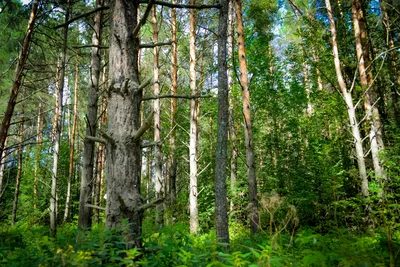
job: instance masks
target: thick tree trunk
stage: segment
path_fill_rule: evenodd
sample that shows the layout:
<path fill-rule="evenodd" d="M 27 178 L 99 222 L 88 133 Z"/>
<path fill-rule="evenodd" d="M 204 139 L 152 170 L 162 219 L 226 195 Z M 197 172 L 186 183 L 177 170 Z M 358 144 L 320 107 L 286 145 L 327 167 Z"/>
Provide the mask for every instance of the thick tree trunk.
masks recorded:
<path fill-rule="evenodd" d="M 24 144 L 23 146 L 24 138 L 23 140 L 24 122 L 25 118 L 24 117 L 24 103 L 22 103 L 20 114 L 19 133 L 18 157 L 18 166 L 16 180 L 14 197 L 12 213 L 12 220 L 11 224 L 14 225 L 16 221 L 16 218 L 18 203 L 20 191 L 20 186 L 22 175 L 23 152 Z M 25 88 L 24 90 L 23 97 L 25 97 Z"/>
<path fill-rule="evenodd" d="M 374 80 L 369 52 L 369 47 L 364 12 L 362 8 L 360 0 L 352 0 L 352 11 L 354 31 L 356 43 L 356 49 L 361 85 L 365 95 L 364 102 L 364 107 L 366 114 L 366 118 L 369 125 L 369 135 L 370 147 L 374 169 L 376 175 L 379 180 L 385 179 L 385 173 L 380 160 L 379 154 L 383 149 L 382 129 L 383 125 L 380 119 L 379 110 L 377 104 L 378 99 L 375 85 L 373 84 Z"/>
<path fill-rule="evenodd" d="M 227 35 L 228 13 L 228 0 L 220 0 L 221 7 L 219 14 L 218 39 L 218 113 L 217 136 L 217 142 L 215 158 L 216 158 L 215 179 L 215 201 L 216 233 L 217 241 L 227 243 L 229 244 L 229 238 L 227 208 L 227 194 L 226 179 L 227 175 L 226 171 L 227 163 L 227 145 L 229 122 L 229 101 L 227 71 Z"/>
<path fill-rule="evenodd" d="M 242 17 L 242 7 L 241 0 L 235 0 L 237 29 L 238 37 L 238 47 L 240 70 L 240 82 L 242 90 L 242 98 L 244 121 L 245 144 L 246 150 L 246 163 L 248 180 L 249 206 L 250 227 L 252 233 L 257 232 L 259 221 L 257 187 L 255 163 L 252 132 L 251 111 L 247 65 L 245 53 L 244 34 L 244 29 Z"/>
<path fill-rule="evenodd" d="M 138 67 L 138 54 L 139 42 L 137 34 L 133 35 L 138 24 L 137 17 L 137 9 L 139 1 L 129 1 L 115 0 L 110 2 L 111 19 L 109 70 L 110 82 L 108 100 L 108 139 L 106 161 L 107 192 L 106 223 L 107 228 L 121 227 L 122 220 L 126 219 L 130 230 L 125 235 L 132 242 L 130 246 L 141 247 L 141 232 L 142 216 L 140 192 L 141 154 L 140 137 L 143 131 L 137 132 L 141 126 L 140 119 L 140 107 L 142 96 L 142 90 L 139 86 Z"/>
<path fill-rule="evenodd" d="M 155 161 L 154 165 L 155 183 L 156 198 L 159 199 L 163 197 L 163 185 L 164 183 L 162 173 L 162 152 L 160 132 L 161 132 L 160 111 L 160 99 L 155 99 L 153 104 L 154 116 L 154 141 L 156 145 L 154 147 Z M 153 49 L 153 65 L 154 87 L 154 96 L 158 97 L 160 93 L 159 76 L 159 47 L 155 46 Z M 154 5 L 152 11 L 152 16 L 153 42 L 156 43 L 158 42 L 158 33 L 159 31 L 157 23 L 156 12 L 156 8 Z M 158 229 L 163 225 L 163 204 L 156 204 L 156 222 Z"/>
<path fill-rule="evenodd" d="M 189 200 L 190 222 L 190 232 L 193 233 L 197 232 L 199 226 L 198 209 L 197 192 L 198 194 L 197 182 L 198 175 L 197 168 L 198 170 L 197 161 L 197 153 L 198 139 L 197 140 L 198 133 L 198 121 L 197 123 L 198 115 L 197 116 L 198 99 L 193 97 L 190 101 L 190 126 L 189 159 L 190 176 L 189 191 Z M 190 58 L 189 65 L 190 87 L 190 91 L 192 96 L 197 96 L 196 79 L 196 11 L 191 8 L 189 18 L 190 16 L 190 39 L 189 52 Z M 190 0 L 190 4 L 193 5 L 195 4 L 195 0 Z"/>
<path fill-rule="evenodd" d="M 41 157 L 42 139 L 43 133 L 42 135 L 43 125 L 43 124 L 42 103 L 40 101 L 39 104 L 38 110 L 37 125 L 37 133 L 36 140 L 35 161 L 34 174 L 33 195 L 33 206 L 35 210 L 37 207 L 37 192 L 38 172 L 40 165 Z"/>
<path fill-rule="evenodd" d="M 39 0 L 34 0 L 30 17 L 23 41 L 21 52 L 20 52 L 15 72 L 14 73 L 13 83 L 9 99 L 6 110 L 4 114 L 2 122 L 0 128 L 0 155 L 3 155 L 3 151 L 5 147 L 5 141 L 7 137 L 10 124 L 14 109 L 17 102 L 19 91 L 21 85 L 21 81 L 25 64 L 28 57 L 30 44 L 31 42 L 34 26 L 37 15 L 38 10 Z"/>
<path fill-rule="evenodd" d="M 169 169 L 169 192 L 170 204 L 172 209 L 176 201 L 176 187 L 177 165 L 177 160 L 175 155 L 176 147 L 175 143 L 176 141 L 176 130 L 175 132 L 176 122 L 177 98 L 171 98 L 170 115 L 171 130 L 170 139 L 170 146 Z M 171 29 L 172 33 L 171 60 L 171 94 L 176 96 L 177 91 L 178 53 L 177 44 L 176 9 L 172 7 L 171 12 Z M 177 0 L 172 0 L 172 3 L 175 4 Z M 174 214 L 171 215 L 174 216 Z"/>
<path fill-rule="evenodd" d="M 51 192 L 49 212 L 50 214 L 50 230 L 52 235 L 55 236 L 56 233 L 58 208 L 58 197 L 57 193 L 58 167 L 59 157 L 61 138 L 62 127 L 63 123 L 62 118 L 62 110 L 64 82 L 66 63 L 67 44 L 68 38 L 68 25 L 65 25 L 63 31 L 63 43 L 60 62 L 57 70 L 58 74 L 56 88 L 56 99 L 54 116 L 53 129 L 53 141 L 54 145 L 53 150 L 53 162 L 52 175 Z M 70 1 L 68 0 L 66 6 L 65 22 L 69 21 L 70 9 Z"/>
<path fill-rule="evenodd" d="M 74 89 L 74 93 L 73 120 L 71 133 L 70 140 L 70 144 L 69 165 L 69 169 L 67 187 L 67 191 L 65 208 L 64 217 L 64 222 L 66 222 L 68 218 L 70 211 L 71 193 L 71 189 L 72 179 L 74 175 L 74 158 L 75 138 L 78 114 L 77 113 L 78 98 L 79 78 L 79 51 L 77 48 L 76 53 L 75 78 Z"/>
<path fill-rule="evenodd" d="M 96 12 L 94 19 L 94 24 L 92 38 L 92 43 L 93 45 L 91 55 L 91 85 L 88 94 L 86 136 L 96 136 L 97 128 L 97 120 L 98 98 L 100 70 L 101 59 L 99 46 L 101 45 L 102 25 L 102 12 Z M 92 140 L 84 139 L 83 168 L 80 190 L 79 215 L 78 222 L 78 227 L 85 228 L 90 228 L 92 223 L 92 209 L 86 205 L 92 202 L 91 198 L 94 181 L 94 166 L 95 144 Z M 96 0 L 96 7 L 100 7 L 103 6 L 103 0 Z"/>
<path fill-rule="evenodd" d="M 350 125 L 354 141 L 359 172 L 360 177 L 361 181 L 361 191 L 364 197 L 369 197 L 368 186 L 368 179 L 366 171 L 363 148 L 361 141 L 362 141 L 359 126 L 356 115 L 352 97 L 351 92 L 348 91 L 342 73 L 339 56 L 337 43 L 336 38 L 336 28 L 330 3 L 330 0 L 325 0 L 329 19 L 332 38 L 332 46 L 334 59 L 334 63 L 339 86 L 340 86 L 341 92 L 347 107 Z"/>

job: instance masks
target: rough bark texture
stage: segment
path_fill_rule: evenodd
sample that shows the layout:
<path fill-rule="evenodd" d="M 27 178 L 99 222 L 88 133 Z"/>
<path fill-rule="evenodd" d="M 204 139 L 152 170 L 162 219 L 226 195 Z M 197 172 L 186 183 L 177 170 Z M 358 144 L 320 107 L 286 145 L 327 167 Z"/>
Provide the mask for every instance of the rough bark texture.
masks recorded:
<path fill-rule="evenodd" d="M 24 139 L 23 140 L 24 122 L 24 104 L 22 104 L 20 113 L 19 134 L 18 156 L 18 166 L 16 180 L 14 197 L 12 213 L 12 220 L 11 224 L 14 225 L 16 221 L 16 217 L 18 205 L 19 196 L 20 192 L 20 186 L 22 175 L 23 152 L 23 147 L 24 147 L 23 143 Z M 25 98 L 25 91 L 23 94 Z"/>
<path fill-rule="evenodd" d="M 5 147 L 5 141 L 7 137 L 10 124 L 13 113 L 15 107 L 21 84 L 21 81 L 25 64 L 28 57 L 30 45 L 33 33 L 34 26 L 37 15 L 38 10 L 39 0 L 35 0 L 32 5 L 32 9 L 26 32 L 25 33 L 23 42 L 20 54 L 18 60 L 15 72 L 14 73 L 13 83 L 11 91 L 9 100 L 7 106 L 0 128 L 0 155 L 3 155 L 3 151 Z"/>
<path fill-rule="evenodd" d="M 158 199 L 162 198 L 163 194 L 163 182 L 164 184 L 162 173 L 162 157 L 161 136 L 160 111 L 160 99 L 155 99 L 153 104 L 154 116 L 154 139 L 155 145 L 154 149 L 155 159 L 154 166 L 155 184 L 156 198 Z M 159 47 L 155 46 L 153 49 L 153 66 L 154 88 L 154 96 L 158 97 L 160 93 L 159 76 Z M 152 13 L 152 20 L 151 18 L 153 33 L 153 42 L 156 43 L 158 42 L 158 33 L 159 31 L 157 23 L 156 14 L 156 8 L 157 7 L 153 6 Z M 163 207 L 162 203 L 156 205 L 156 223 L 158 228 L 163 225 Z"/>
<path fill-rule="evenodd" d="M 170 147 L 169 170 L 169 192 L 170 204 L 172 208 L 176 201 L 176 187 L 177 165 L 177 160 L 175 155 L 176 145 L 175 146 L 176 138 L 176 130 L 175 132 L 176 122 L 177 98 L 171 98 L 170 115 L 171 128 L 170 141 Z M 176 9 L 172 7 L 171 12 L 171 28 L 172 34 L 171 41 L 172 39 L 171 54 L 171 94 L 176 96 L 177 92 L 177 85 L 178 59 L 177 40 L 176 13 Z M 176 0 L 173 0 L 171 3 L 176 4 Z M 174 216 L 174 214 L 171 215 Z"/>
<path fill-rule="evenodd" d="M 86 126 L 86 136 L 96 136 L 97 128 L 98 91 L 99 87 L 100 67 L 100 63 L 101 59 L 99 46 L 101 45 L 102 19 L 102 11 L 95 13 L 92 40 L 92 45 L 93 45 L 91 53 L 91 85 L 88 91 L 87 117 Z M 79 215 L 78 222 L 78 227 L 85 228 L 90 228 L 92 223 L 92 209 L 86 205 L 91 204 L 92 200 L 91 196 L 94 182 L 94 166 L 95 144 L 92 140 L 85 139 L 84 143 L 83 162 L 83 169 L 80 190 Z M 100 8 L 103 4 L 103 0 L 96 0 L 96 7 Z"/>
<path fill-rule="evenodd" d="M 137 35 L 132 34 L 137 25 L 137 9 L 139 1 L 131 1 L 115 0 L 110 2 L 111 21 L 109 65 L 109 78 L 108 113 L 109 117 L 108 124 L 108 136 L 113 140 L 107 144 L 106 166 L 107 188 L 106 223 L 107 228 L 122 227 L 122 220 L 127 219 L 128 224 L 128 231 L 123 235 L 133 242 L 131 246 L 141 247 L 141 241 L 138 237 L 141 235 L 142 213 L 139 208 L 141 204 L 140 193 L 141 155 L 140 138 L 132 138 L 140 126 L 140 105 L 143 91 L 139 89 L 138 64 L 138 55 L 139 41 Z"/>
<path fill-rule="evenodd" d="M 198 211 L 197 192 L 198 194 L 197 183 L 198 174 L 197 169 L 198 169 L 197 162 L 197 150 L 198 140 L 197 138 L 198 134 L 197 109 L 198 103 L 198 99 L 192 98 L 190 101 L 190 127 L 189 158 L 190 178 L 189 189 L 189 200 L 190 222 L 190 232 L 194 233 L 198 230 L 199 224 Z M 189 18 L 190 16 L 190 28 L 189 51 L 189 57 L 190 55 L 189 63 L 190 91 L 192 96 L 197 96 L 196 77 L 196 11 L 191 8 Z M 190 0 L 190 4 L 193 5 L 195 4 L 195 0 Z"/>
<path fill-rule="evenodd" d="M 229 244 L 228 217 L 227 214 L 227 194 L 226 179 L 227 175 L 226 171 L 227 163 L 227 145 L 229 122 L 229 112 L 227 68 L 227 35 L 228 13 L 228 0 L 220 0 L 221 7 L 219 15 L 218 38 L 218 114 L 217 137 L 217 141 L 215 159 L 216 157 L 215 180 L 215 207 L 216 233 L 217 241 Z"/>
<path fill-rule="evenodd" d="M 334 63 L 339 86 L 340 86 L 341 92 L 347 107 L 350 125 L 354 141 L 359 172 L 361 183 L 361 191 L 364 197 L 369 197 L 368 186 L 368 179 L 366 171 L 363 148 L 361 141 L 360 131 L 351 94 L 348 90 L 344 80 L 341 68 L 336 37 L 336 28 L 330 3 L 330 0 L 325 0 L 327 10 L 329 19 L 332 38 L 332 46 L 334 59 Z"/>
<path fill-rule="evenodd" d="M 352 11 L 354 31 L 356 43 L 356 49 L 361 86 L 365 95 L 364 100 L 364 108 L 366 113 L 366 118 L 369 125 L 369 137 L 371 154 L 375 173 L 378 179 L 383 179 L 385 175 L 379 156 L 379 154 L 383 149 L 382 129 L 383 125 L 380 119 L 380 115 L 377 103 L 378 99 L 376 87 L 373 83 L 374 79 L 372 71 L 372 67 L 369 52 L 370 48 L 369 47 L 366 24 L 363 8 L 360 0 L 352 0 Z"/>
<path fill-rule="evenodd" d="M 237 29 L 238 37 L 238 49 L 240 69 L 240 82 L 242 90 L 242 98 L 244 121 L 245 144 L 246 150 L 246 162 L 248 183 L 250 228 L 253 233 L 257 231 L 259 222 L 257 187 L 255 163 L 255 158 L 254 153 L 252 131 L 251 112 L 250 97 L 247 66 L 245 53 L 244 34 L 244 30 L 242 16 L 242 11 L 241 0 L 235 0 Z"/>
<path fill-rule="evenodd" d="M 71 193 L 71 189 L 72 179 L 74 175 L 74 166 L 75 140 L 77 121 L 78 114 L 77 113 L 78 99 L 79 77 L 79 49 L 77 49 L 76 52 L 75 73 L 74 94 L 73 119 L 72 128 L 71 132 L 70 141 L 69 169 L 67 187 L 67 191 L 65 208 L 64 217 L 64 222 L 66 222 L 69 216 L 70 209 Z"/>

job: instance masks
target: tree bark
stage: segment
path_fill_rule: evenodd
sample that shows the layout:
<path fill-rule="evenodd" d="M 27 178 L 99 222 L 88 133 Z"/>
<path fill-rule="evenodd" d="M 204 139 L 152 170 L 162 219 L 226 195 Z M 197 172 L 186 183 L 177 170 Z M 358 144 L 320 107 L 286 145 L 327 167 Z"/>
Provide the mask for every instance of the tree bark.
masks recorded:
<path fill-rule="evenodd" d="M 177 98 L 171 98 L 170 115 L 171 130 L 170 139 L 170 146 L 169 169 L 169 191 L 170 203 L 172 210 L 176 200 L 176 187 L 177 165 L 177 160 L 175 155 L 176 147 L 175 143 L 176 141 L 176 133 L 175 129 L 176 125 Z M 171 41 L 172 39 L 171 54 L 171 95 L 177 95 L 177 84 L 178 60 L 177 37 L 177 26 L 176 9 L 172 7 L 171 12 L 171 28 L 172 34 Z M 176 4 L 176 0 L 172 0 L 172 4 Z M 174 212 L 172 212 L 172 216 L 174 216 Z"/>
<path fill-rule="evenodd" d="M 107 144 L 106 166 L 107 188 L 106 223 L 106 228 L 116 228 L 122 226 L 122 220 L 126 219 L 128 224 L 128 232 L 123 234 L 131 241 L 129 247 L 141 247 L 142 243 L 140 238 L 141 234 L 142 217 L 140 193 L 141 155 L 140 136 L 134 135 L 140 127 L 140 105 L 143 91 L 139 87 L 138 60 L 139 38 L 134 32 L 138 25 L 137 14 L 138 0 L 131 1 L 114 0 L 110 2 L 111 18 L 110 46 L 109 57 L 109 76 L 108 113 L 108 130 L 107 134 L 112 141 Z"/>
<path fill-rule="evenodd" d="M 11 224 L 14 225 L 16 221 L 16 218 L 18 203 L 20 191 L 20 186 L 22 175 L 23 152 L 24 144 L 23 146 L 24 138 L 23 140 L 24 122 L 25 118 L 24 117 L 24 103 L 22 103 L 21 108 L 20 114 L 19 133 L 18 157 L 18 166 L 16 180 L 14 197 L 12 213 L 12 220 Z M 23 99 L 25 96 L 25 90 L 27 89 L 24 89 L 23 95 Z"/>
<path fill-rule="evenodd" d="M 215 199 L 216 233 L 217 241 L 229 244 L 229 238 L 227 208 L 226 168 L 227 166 L 227 145 L 229 122 L 228 84 L 227 73 L 227 34 L 228 12 L 228 0 L 220 0 L 221 8 L 219 12 L 218 41 L 218 114 L 217 137 L 216 153 L 215 156 L 216 160 L 215 177 Z"/>
<path fill-rule="evenodd" d="M 197 190 L 198 177 L 197 168 L 198 170 L 196 154 L 197 156 L 198 137 L 198 121 L 197 123 L 198 115 L 197 116 L 198 99 L 193 97 L 190 101 L 190 126 L 189 159 L 190 176 L 189 191 L 189 200 L 190 222 L 190 232 L 193 233 L 197 232 L 199 226 L 198 209 L 198 203 L 197 199 L 198 189 Z M 197 96 L 196 79 L 196 10 L 191 9 L 189 14 L 190 20 L 190 26 L 189 55 L 190 57 L 189 64 L 190 88 L 191 96 Z M 190 5 L 194 5 L 196 0 L 190 0 Z"/>
<path fill-rule="evenodd" d="M 364 197 L 369 197 L 368 186 L 368 179 L 365 164 L 363 148 L 361 141 L 362 141 L 359 126 L 357 119 L 352 97 L 351 92 L 348 90 L 344 80 L 341 68 L 337 42 L 336 29 L 331 6 L 330 4 L 330 0 L 325 0 L 329 19 L 332 38 L 332 46 L 334 59 L 334 63 L 339 86 L 340 86 L 341 92 L 347 107 L 348 115 L 354 141 L 359 172 L 360 177 L 361 181 L 361 192 Z"/>
<path fill-rule="evenodd" d="M 383 124 L 380 118 L 379 110 L 376 102 L 379 100 L 377 96 L 376 87 L 374 84 L 374 79 L 372 71 L 372 66 L 369 51 L 369 46 L 364 12 L 360 0 L 352 0 L 352 11 L 354 32 L 356 43 L 356 49 L 361 86 L 365 95 L 364 100 L 364 107 L 366 114 L 366 118 L 369 125 L 369 139 L 372 158 L 375 174 L 379 180 L 385 179 L 385 173 L 380 160 L 379 154 L 384 148 L 382 136 L 382 130 Z"/>
<path fill-rule="evenodd" d="M 69 167 L 67 187 L 67 191 L 65 208 L 64 217 L 64 222 L 66 222 L 69 216 L 70 211 L 71 193 L 71 189 L 72 179 L 74 175 L 74 158 L 75 138 L 78 114 L 77 113 L 78 100 L 79 78 L 79 49 L 77 49 L 76 52 L 75 78 L 74 89 L 74 93 L 73 120 L 70 141 Z"/>
<path fill-rule="evenodd" d="M 153 104 L 154 116 L 154 139 L 155 145 L 154 149 L 155 157 L 154 169 L 155 179 L 155 183 L 156 199 L 161 199 L 163 196 L 163 185 L 164 183 L 162 173 L 162 152 L 160 132 L 161 132 L 160 111 L 160 99 L 155 99 Z M 153 49 L 153 66 L 154 88 L 154 96 L 158 97 L 160 93 L 159 76 L 159 47 L 155 46 Z M 158 42 L 158 35 L 159 31 L 157 23 L 156 12 L 156 8 L 157 7 L 153 6 L 152 11 L 152 16 L 153 42 L 156 43 Z M 163 223 L 163 207 L 162 203 L 156 205 L 156 224 L 158 228 L 162 227 Z"/>
<path fill-rule="evenodd" d="M 241 0 L 235 0 L 237 29 L 238 37 L 238 48 L 240 71 L 240 83 L 242 90 L 242 98 L 244 121 L 245 144 L 246 150 L 246 162 L 248 181 L 249 207 L 250 229 L 252 233 L 256 233 L 258 229 L 259 219 L 258 207 L 257 186 L 254 151 L 253 144 L 252 129 L 250 96 L 249 87 L 247 65 L 245 52 L 244 35 L 244 29 L 242 15 L 242 5 Z"/>
<path fill-rule="evenodd" d="M 66 25 L 63 30 L 63 43 L 62 48 L 61 57 L 58 70 L 57 69 L 58 74 L 56 88 L 56 99 L 54 115 L 53 128 L 53 141 L 54 145 L 53 152 L 53 162 L 52 175 L 51 192 L 49 212 L 50 214 L 50 227 L 51 235 L 56 236 L 57 218 L 57 213 L 58 205 L 57 201 L 58 197 L 57 193 L 58 167 L 61 136 L 63 122 L 62 119 L 62 110 L 64 82 L 66 63 L 67 44 L 68 38 L 68 25 Z M 66 4 L 66 10 L 65 19 L 66 23 L 69 19 L 70 11 L 70 1 L 68 0 Z"/>
<path fill-rule="evenodd" d="M 23 74 L 24 67 L 28 57 L 30 45 L 32 39 L 33 31 L 38 10 L 39 0 L 34 0 L 31 13 L 26 32 L 25 33 L 21 51 L 18 60 L 15 72 L 14 73 L 13 83 L 11 91 L 9 100 L 7 106 L 0 128 L 0 155 L 3 155 L 3 151 L 5 147 L 5 141 L 7 137 L 10 124 L 14 109 L 17 102 L 19 91 L 21 85 L 21 81 Z"/>
<path fill-rule="evenodd" d="M 4 149 L 0 155 L 0 202 L 1 204 L 1 199 L 5 189 L 3 189 L 3 183 L 5 167 L 5 164 L 7 156 L 7 141 L 8 139 L 6 137 L 4 144 Z"/>
<path fill-rule="evenodd" d="M 93 45 L 91 53 L 91 83 L 88 94 L 86 136 L 96 136 L 97 128 L 97 120 L 98 98 L 100 70 L 101 59 L 99 46 L 101 45 L 102 25 L 102 11 L 95 13 L 92 40 Z M 92 141 L 85 138 L 84 144 L 83 161 L 83 169 L 80 188 L 80 195 L 79 210 L 78 227 L 83 228 L 90 228 L 92 224 L 92 210 L 88 205 L 92 204 L 91 196 L 94 183 L 94 172 L 93 174 L 94 167 L 95 143 Z M 96 7 L 99 8 L 103 6 L 103 0 L 96 0 Z"/>

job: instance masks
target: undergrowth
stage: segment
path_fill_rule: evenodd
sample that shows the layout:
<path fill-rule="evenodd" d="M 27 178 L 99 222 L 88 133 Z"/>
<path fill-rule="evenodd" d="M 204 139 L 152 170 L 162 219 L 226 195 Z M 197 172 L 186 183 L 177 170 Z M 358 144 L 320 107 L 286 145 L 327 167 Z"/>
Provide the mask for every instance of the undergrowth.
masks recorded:
<path fill-rule="evenodd" d="M 291 266 L 389 266 L 388 244 L 385 232 L 376 229 L 368 235 L 360 232 L 350 232 L 345 229 L 340 229 L 322 234 L 311 228 L 300 228 L 293 237 L 288 233 L 282 233 L 275 240 L 268 233 L 262 232 L 256 235 L 249 235 L 248 230 L 239 224 L 230 224 L 231 244 L 229 248 L 216 242 L 215 231 L 196 235 L 189 234 L 187 225 L 179 224 L 172 226 L 165 227 L 156 233 L 143 233 L 143 240 L 144 247 L 141 251 L 136 249 L 126 250 L 127 242 L 119 235 L 112 231 L 106 230 L 101 226 L 96 226 L 90 231 L 81 231 L 73 224 L 66 224 L 60 227 L 56 237 L 48 237 L 48 227 L 30 226 L 26 224 L 18 224 L 13 227 L 2 225 L 0 232 L 0 266 L 150 266 Z M 393 235 L 393 240 L 398 256 L 400 233 L 396 231 Z M 395 263 L 400 264 L 398 257 Z"/>

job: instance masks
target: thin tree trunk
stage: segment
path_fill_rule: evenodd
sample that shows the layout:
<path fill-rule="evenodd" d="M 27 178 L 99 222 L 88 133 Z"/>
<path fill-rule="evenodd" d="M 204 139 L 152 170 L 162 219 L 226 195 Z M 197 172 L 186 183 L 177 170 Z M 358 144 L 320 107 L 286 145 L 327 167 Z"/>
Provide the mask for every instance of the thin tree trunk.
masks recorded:
<path fill-rule="evenodd" d="M 75 76 L 74 93 L 73 120 L 70 140 L 70 144 L 69 167 L 69 171 L 67 187 L 67 191 L 65 209 L 64 218 L 64 222 L 66 222 L 68 218 L 70 211 L 71 193 L 71 189 L 72 179 L 74 175 L 74 158 L 75 138 L 78 114 L 77 113 L 78 96 L 79 82 L 79 49 L 77 49 L 76 52 L 76 57 Z"/>
<path fill-rule="evenodd" d="M 140 117 L 140 106 L 142 98 L 142 90 L 139 86 L 138 59 L 139 38 L 134 30 L 138 28 L 137 13 L 138 1 L 132 1 L 112 0 L 110 4 L 111 27 L 110 31 L 109 72 L 108 115 L 110 119 L 108 121 L 106 167 L 107 187 L 106 228 L 117 228 L 122 225 L 122 221 L 126 219 L 129 226 L 128 231 L 124 233 L 131 243 L 127 247 L 141 247 L 142 243 L 140 238 L 141 234 L 142 217 L 140 189 L 141 161 L 141 154 L 140 137 L 149 124 L 147 120 L 138 133 L 141 126 Z"/>
<path fill-rule="evenodd" d="M 241 0 L 235 0 L 236 12 L 236 16 L 238 39 L 239 62 L 240 68 L 240 82 L 242 90 L 242 97 L 244 121 L 245 144 L 246 150 L 246 163 L 248 180 L 249 202 L 249 208 L 250 228 L 253 233 L 257 232 L 258 228 L 259 220 L 258 206 L 257 187 L 255 163 L 252 132 L 251 111 L 250 97 L 247 66 L 245 53 L 244 34 L 244 29 L 242 17 L 242 7 Z"/>
<path fill-rule="evenodd" d="M 7 142 L 8 138 L 6 138 L 4 144 L 4 149 L 0 155 L 0 202 L 5 189 L 3 189 L 3 183 L 5 167 L 5 164 L 7 156 Z"/>
<path fill-rule="evenodd" d="M 160 99 L 155 99 L 153 104 L 154 116 L 154 141 L 156 145 L 154 146 L 155 160 L 154 166 L 156 198 L 158 199 L 162 198 L 163 192 L 162 160 L 162 151 L 160 133 L 161 129 L 160 118 Z M 154 96 L 156 97 L 160 94 L 159 75 L 159 47 L 155 46 L 153 49 L 153 65 L 154 87 Z M 153 42 L 156 43 L 158 42 L 158 33 L 159 31 L 157 23 L 156 12 L 156 8 L 154 5 L 152 11 L 152 16 Z M 156 224 L 159 229 L 163 224 L 163 204 L 157 204 L 156 207 L 157 212 L 156 215 Z"/>
<path fill-rule="evenodd" d="M 197 232 L 199 226 L 198 209 L 197 192 L 198 194 L 197 183 L 197 169 L 198 169 L 196 156 L 197 152 L 198 139 L 197 138 L 198 134 L 197 109 L 198 102 L 197 98 L 192 98 L 190 101 L 190 129 L 189 158 L 190 177 L 189 190 L 189 200 L 190 222 L 190 232 L 193 233 Z M 189 18 L 190 16 L 190 45 L 189 52 L 190 58 L 189 65 L 190 87 L 190 91 L 192 96 L 197 96 L 196 79 L 196 11 L 191 8 Z M 193 5 L 195 4 L 195 0 L 190 0 L 190 4 Z"/>
<path fill-rule="evenodd" d="M 39 102 L 38 112 L 37 123 L 37 129 L 36 144 L 35 159 L 34 176 L 33 195 L 34 193 L 33 200 L 33 206 L 35 210 L 37 207 L 37 189 L 38 175 L 38 171 L 40 166 L 41 156 L 42 141 L 43 119 L 42 108 L 42 104 L 43 103 Z"/>
<path fill-rule="evenodd" d="M 387 48 L 390 50 L 388 54 L 389 68 L 391 76 L 393 81 L 393 85 L 391 87 L 391 91 L 390 96 L 391 94 L 392 107 L 395 121 L 398 127 L 400 127 L 400 110 L 398 96 L 398 92 L 400 92 L 400 74 L 399 69 L 397 63 L 397 54 L 394 43 L 390 20 L 387 8 L 387 1 L 381 0 L 381 9 L 383 17 L 383 22 L 386 32 L 386 40 Z"/>
<path fill-rule="evenodd" d="M 175 132 L 176 123 L 177 99 L 172 97 L 171 101 L 170 112 L 170 116 L 171 130 L 170 139 L 169 178 L 169 190 L 170 204 L 172 209 L 176 201 L 176 187 L 177 165 L 177 160 L 175 156 L 176 147 L 175 143 L 176 135 L 176 130 Z M 176 10 L 175 8 L 171 8 L 171 28 L 172 32 L 171 61 L 171 94 L 176 96 L 177 90 L 178 54 L 177 43 Z M 176 4 L 176 0 L 172 0 L 172 4 Z M 172 212 L 172 216 L 174 216 L 174 212 Z"/>
<path fill-rule="evenodd" d="M 23 152 L 24 144 L 23 146 L 24 138 L 23 140 L 24 122 L 24 103 L 22 103 L 21 108 L 20 115 L 19 132 L 19 136 L 18 157 L 18 166 L 16 179 L 16 183 L 14 197 L 12 213 L 12 220 L 11 224 L 14 225 L 16 221 L 16 218 L 18 203 L 20 191 L 20 186 L 22 175 Z M 25 98 L 25 91 L 26 89 L 24 87 L 23 98 Z"/>
<path fill-rule="evenodd" d="M 102 24 L 102 12 L 96 12 L 94 20 L 94 24 L 92 38 L 92 43 L 93 45 L 91 53 L 91 83 L 88 94 L 87 115 L 86 136 L 96 136 L 97 128 L 97 119 L 98 99 L 100 68 L 101 59 L 99 46 L 101 46 Z M 91 197 L 94 181 L 94 166 L 95 144 L 92 140 L 84 139 L 83 165 L 83 169 L 80 190 L 79 215 L 78 222 L 78 227 L 83 228 L 90 228 L 92 223 L 92 209 L 87 205 L 92 203 Z M 103 0 L 96 0 L 96 7 L 103 7 Z"/>
<path fill-rule="evenodd" d="M 350 125 L 354 141 L 359 172 L 360 177 L 361 181 L 361 192 L 364 197 L 369 197 L 368 186 L 368 181 L 365 163 L 361 136 L 359 126 L 356 115 L 352 97 L 351 92 L 349 92 L 345 83 L 342 72 L 340 62 L 337 43 L 336 38 L 336 28 L 330 3 L 330 0 L 325 0 L 329 19 L 332 38 L 332 46 L 334 59 L 334 63 L 339 86 L 340 86 L 341 92 L 347 107 Z"/>
<path fill-rule="evenodd" d="M 217 142 L 215 158 L 216 158 L 215 179 L 215 196 L 216 236 L 218 242 L 229 243 L 228 219 L 227 212 L 227 194 L 226 181 L 227 175 L 226 171 L 227 163 L 227 145 L 229 122 L 229 101 L 227 71 L 227 34 L 228 12 L 228 0 L 220 0 L 221 7 L 219 11 L 218 42 L 218 113 L 217 136 Z"/>
<path fill-rule="evenodd" d="M 51 192 L 49 214 L 50 212 L 50 227 L 51 235 L 55 236 L 56 232 L 57 223 L 58 205 L 57 201 L 58 199 L 57 189 L 59 153 L 60 149 L 61 135 L 63 122 L 62 117 L 62 110 L 64 82 L 66 63 L 67 44 L 68 38 L 68 25 L 66 25 L 63 30 L 63 43 L 61 55 L 61 60 L 58 71 L 59 72 L 58 77 L 56 88 L 56 100 L 54 116 L 53 131 L 54 144 L 53 153 L 53 162 L 52 175 Z M 65 22 L 69 21 L 70 9 L 70 1 L 68 0 L 66 4 L 66 9 Z"/>
<path fill-rule="evenodd" d="M 231 154 L 230 165 L 230 180 L 231 194 L 230 211 L 232 212 L 234 208 L 234 201 L 236 200 L 236 196 L 237 170 L 237 165 L 238 151 L 236 131 L 235 127 L 234 104 L 234 98 L 232 93 L 229 96 L 229 135 L 232 148 Z M 234 83 L 232 78 L 233 62 L 233 37 L 234 33 L 233 24 L 233 2 L 229 0 L 228 19 L 228 25 L 227 48 L 227 53 L 229 58 L 228 75 L 228 81 L 229 91 L 232 92 Z"/>
<path fill-rule="evenodd" d="M 369 135 L 370 147 L 374 169 L 376 175 L 379 180 L 385 179 L 385 174 L 379 156 L 379 154 L 383 149 L 382 129 L 383 125 L 381 121 L 378 107 L 376 102 L 379 100 L 376 91 L 376 86 L 373 84 L 374 80 L 369 52 L 369 47 L 364 14 L 360 0 L 352 0 L 352 10 L 354 30 L 356 45 L 356 49 L 361 85 L 365 95 L 364 102 L 364 107 L 366 114 L 366 118 L 369 125 Z"/>
<path fill-rule="evenodd" d="M 15 72 L 14 73 L 13 83 L 11 91 L 9 100 L 7 106 L 0 128 L 0 155 L 3 155 L 3 151 L 5 147 L 5 141 L 7 137 L 10 124 L 14 109 L 16 105 L 20 87 L 22 83 L 21 81 L 25 64 L 28 57 L 30 45 L 33 33 L 34 26 L 37 15 L 38 10 L 39 0 L 34 0 L 32 5 L 32 9 L 26 32 L 25 33 L 21 51 L 18 60 Z"/>

